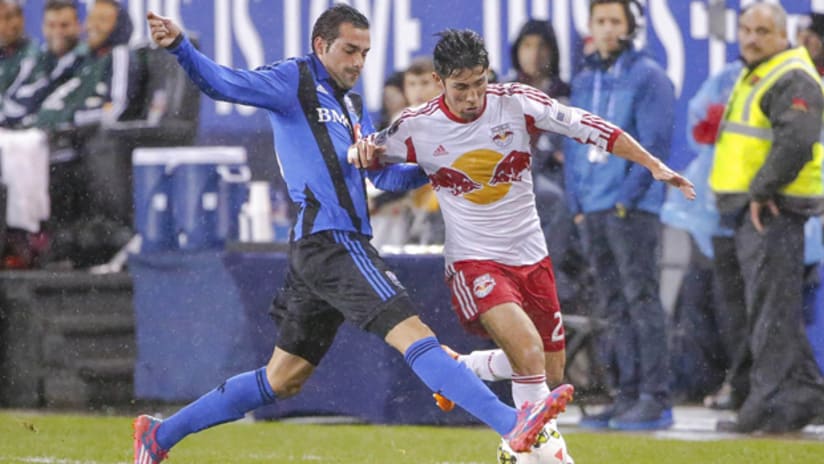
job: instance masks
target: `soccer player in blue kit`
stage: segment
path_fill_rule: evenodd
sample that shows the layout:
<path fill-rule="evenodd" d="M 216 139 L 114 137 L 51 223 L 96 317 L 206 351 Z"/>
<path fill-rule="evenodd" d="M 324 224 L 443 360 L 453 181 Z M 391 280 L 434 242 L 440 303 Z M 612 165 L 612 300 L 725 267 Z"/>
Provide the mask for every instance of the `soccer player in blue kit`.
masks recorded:
<path fill-rule="evenodd" d="M 432 391 L 442 393 L 503 436 L 515 451 L 528 451 L 544 424 L 559 414 L 572 397 L 573 386 L 561 385 L 545 400 L 515 410 L 500 401 L 471 371 L 444 352 L 431 329 L 416 316 L 410 298 L 369 242 L 371 234 L 364 185 L 367 176 L 380 188 L 395 190 L 414 188 L 427 183 L 427 176 L 414 165 L 397 165 L 374 171 L 357 169 L 347 163 L 347 149 L 362 136 L 374 131 L 360 96 L 351 91 L 360 74 L 370 46 L 369 22 L 359 11 L 341 3 L 325 11 L 314 24 L 311 41 L 314 52 L 249 71 L 222 67 L 197 51 L 173 21 L 149 12 L 148 18 L 153 41 L 173 53 L 194 82 L 211 98 L 267 109 L 273 130 L 276 150 L 291 199 L 300 206 L 290 242 L 289 267 L 276 313 L 279 335 L 273 355 L 266 366 L 231 378 L 164 421 L 141 414 L 134 422 L 134 464 L 161 463 L 171 448 L 189 434 L 243 417 L 246 412 L 296 394 L 329 349 L 340 324 L 345 320 L 379 337 L 403 354 L 410 367 Z"/>

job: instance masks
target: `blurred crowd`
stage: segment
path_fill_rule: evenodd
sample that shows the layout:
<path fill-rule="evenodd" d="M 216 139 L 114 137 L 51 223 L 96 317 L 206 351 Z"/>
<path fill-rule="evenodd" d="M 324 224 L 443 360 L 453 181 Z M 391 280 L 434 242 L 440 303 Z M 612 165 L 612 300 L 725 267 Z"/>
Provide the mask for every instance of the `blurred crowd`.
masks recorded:
<path fill-rule="evenodd" d="M 821 163 L 820 142 L 810 161 L 803 157 L 790 177 L 783 166 L 764 165 L 784 174 L 762 182 L 762 172 L 752 182 L 761 186 L 757 194 L 725 185 L 715 157 L 735 157 L 717 146 L 722 137 L 745 136 L 762 133 L 746 120 L 736 121 L 732 103 L 743 73 L 752 72 L 786 53 L 806 54 L 820 74 L 824 75 L 824 15 L 812 14 L 799 26 L 797 37 L 787 37 L 786 13 L 773 8 L 754 8 L 738 30 L 742 57 L 708 79 L 690 102 L 687 131 L 694 157 L 685 174 L 695 182 L 700 197 L 690 204 L 670 194 L 643 169 L 592 148 L 536 131 L 532 141 L 534 190 L 565 313 L 585 315 L 604 321 L 593 362 L 604 376 L 598 386 L 614 400 L 605 411 L 585 418 L 585 425 L 606 428 L 615 417 L 652 425 L 677 400 L 703 400 L 708 407 L 743 410 L 733 429 L 750 433 L 767 423 L 769 431 L 793 430 L 823 411 L 808 405 L 824 398 L 820 370 L 812 361 L 809 344 L 771 340 L 776 326 L 797 328 L 813 319 L 819 264 L 824 255 L 820 212 L 814 204 L 803 211 L 779 199 L 804 163 Z M 46 153 L 47 209 L 28 206 L 15 218 L 8 214 L 2 238 L 2 267 L 27 268 L 49 265 L 87 266 L 103 262 L 126 243 L 133 235 L 129 146 L 106 130 L 132 120 L 157 125 L 168 104 L 163 93 L 151 92 L 148 49 L 127 45 L 133 28 L 127 12 L 114 0 L 91 2 L 83 25 L 72 0 L 47 0 L 41 18 L 24 18 L 19 1 L 0 0 L 0 152 Z M 591 0 L 589 37 L 570 83 L 560 78 L 557 38 L 549 21 L 532 19 L 524 23 L 510 48 L 511 73 L 501 77 L 491 70 L 489 81 L 526 83 L 559 100 L 595 113 L 623 128 L 663 161 L 670 155 L 676 93 L 664 69 L 634 42 L 645 23 L 639 3 L 625 0 Z M 370 208 L 376 249 L 444 243 L 444 225 L 433 189 L 429 185 L 408 193 L 391 193 L 370 189 Z M 378 128 L 388 127 L 405 109 L 434 103 L 442 92 L 430 58 L 422 56 L 386 79 Z M 672 315 L 665 314 L 659 295 L 661 224 L 690 233 L 691 258 Z M 12 176 L 28 177 L 26 161 L 16 165 L 3 159 L 1 176 L 8 191 L 7 208 L 14 209 Z M 24 36 L 25 20 L 42 22 L 43 44 Z M 784 111 L 808 112 L 816 105 L 797 95 Z M 769 111 L 778 111 L 760 94 L 763 124 L 774 120 Z M 820 185 L 807 192 L 802 184 L 791 197 L 819 198 Z M 786 135 L 796 130 L 789 119 L 774 117 Z M 781 243 L 763 241 L 772 226 Z M 795 382 L 764 373 L 766 361 L 779 374 Z M 804 240 L 787 239 L 799 229 Z M 759 56 L 756 51 L 773 49 L 776 53 Z M 795 267 L 796 248 L 804 259 Z M 750 19 L 756 33 L 745 30 Z M 744 125 L 743 136 L 733 130 Z M 781 416 L 771 422 L 765 415 Z"/>
<path fill-rule="evenodd" d="M 132 215 L 130 153 L 129 133 L 113 133 L 128 121 L 141 121 L 157 124 L 166 109 L 165 95 L 150 86 L 149 47 L 129 46 L 133 25 L 127 11 L 116 0 L 97 0 L 88 4 L 86 18 L 81 21 L 76 2 L 71 0 L 47 0 L 40 18 L 25 18 L 21 1 L 0 0 L 0 149 L 3 153 L 2 176 L 5 189 L 2 193 L 7 208 L 0 245 L 3 269 L 18 269 L 49 267 L 87 267 L 107 261 L 132 238 Z M 24 25 L 40 20 L 43 44 L 26 36 Z M 33 203 L 32 196 L 42 200 Z"/>

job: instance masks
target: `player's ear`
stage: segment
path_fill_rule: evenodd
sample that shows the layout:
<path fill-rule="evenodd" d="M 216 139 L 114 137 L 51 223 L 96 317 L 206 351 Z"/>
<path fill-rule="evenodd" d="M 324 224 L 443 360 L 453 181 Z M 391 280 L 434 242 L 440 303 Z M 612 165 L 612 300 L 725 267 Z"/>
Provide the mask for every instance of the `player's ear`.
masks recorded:
<path fill-rule="evenodd" d="M 437 73 L 438 72 L 432 71 L 432 76 L 437 86 L 443 90 L 444 86 L 444 83 L 440 77 Z"/>
<path fill-rule="evenodd" d="M 326 49 L 326 41 L 322 37 L 318 36 L 313 39 L 312 45 L 313 49 L 316 55 L 321 56 L 325 53 Z"/>

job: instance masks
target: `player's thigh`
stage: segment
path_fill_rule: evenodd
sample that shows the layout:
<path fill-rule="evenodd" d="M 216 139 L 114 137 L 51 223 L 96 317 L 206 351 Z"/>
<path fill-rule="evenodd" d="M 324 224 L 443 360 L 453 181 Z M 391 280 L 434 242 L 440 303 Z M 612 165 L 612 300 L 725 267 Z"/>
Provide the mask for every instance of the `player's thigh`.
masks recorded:
<path fill-rule="evenodd" d="M 405 289 L 364 235 L 335 231 L 327 231 L 311 236 L 314 240 L 313 246 L 300 251 L 296 257 L 300 264 L 301 277 L 317 296 L 341 313 L 344 318 L 354 325 L 384 338 L 389 331 L 415 314 L 411 301 Z"/>
<path fill-rule="evenodd" d="M 545 352 L 563 352 L 565 348 L 565 334 L 560 304 L 557 293 L 551 261 L 548 257 L 525 270 L 520 278 L 524 310 L 533 322 L 541 337 Z"/>
<path fill-rule="evenodd" d="M 286 276 L 284 286 L 278 293 L 272 305 L 271 313 L 278 328 L 278 336 L 275 353 L 282 352 L 305 360 L 309 365 L 317 366 L 331 346 L 338 329 L 344 319 L 342 314 L 315 293 L 291 267 Z M 279 374 L 273 370 L 275 377 Z"/>

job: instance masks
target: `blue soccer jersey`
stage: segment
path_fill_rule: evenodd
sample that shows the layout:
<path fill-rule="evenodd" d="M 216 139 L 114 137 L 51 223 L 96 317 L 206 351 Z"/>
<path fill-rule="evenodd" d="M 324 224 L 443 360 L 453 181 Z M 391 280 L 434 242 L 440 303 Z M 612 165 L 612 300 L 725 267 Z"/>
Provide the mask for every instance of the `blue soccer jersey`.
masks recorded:
<path fill-rule="evenodd" d="M 202 91 L 214 99 L 267 109 L 274 136 L 274 145 L 291 198 L 300 207 L 292 235 L 296 239 L 324 230 L 344 230 L 371 236 L 364 180 L 368 176 L 378 188 L 385 190 L 405 190 L 418 187 L 428 182 L 425 174 L 414 165 L 391 165 L 381 170 L 362 171 L 349 164 L 346 158 L 347 148 L 361 135 L 366 135 L 374 131 L 368 112 L 364 111 L 362 99 L 356 92 L 339 90 L 315 53 L 278 62 L 252 70 L 236 70 L 217 64 L 196 50 L 188 39 L 184 38 L 171 52 Z"/>

